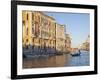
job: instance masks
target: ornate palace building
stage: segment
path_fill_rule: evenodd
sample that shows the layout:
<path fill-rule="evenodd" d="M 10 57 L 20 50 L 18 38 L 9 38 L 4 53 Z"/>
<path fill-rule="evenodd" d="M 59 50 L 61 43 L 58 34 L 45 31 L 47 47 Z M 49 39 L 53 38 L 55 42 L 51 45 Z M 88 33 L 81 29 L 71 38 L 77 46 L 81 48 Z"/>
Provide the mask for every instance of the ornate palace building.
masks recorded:
<path fill-rule="evenodd" d="M 62 53 L 65 52 L 65 26 L 63 25 L 59 25 L 61 24 L 56 23 L 56 49 L 58 53 Z"/>
<path fill-rule="evenodd" d="M 36 11 L 23 11 L 22 13 L 23 19 L 22 17 L 23 21 L 22 19 L 23 27 L 23 44 L 24 48 L 26 48 L 30 49 L 30 48 L 35 51 L 36 54 L 36 52 L 39 53 L 39 52 L 36 51 L 42 50 L 40 51 L 43 52 L 43 50 L 47 51 L 45 50 L 50 51 L 48 50 L 52 51 L 53 54 L 55 51 L 56 45 L 55 47 L 56 43 L 56 30 L 55 30 L 56 28 L 55 23 L 55 19 L 47 15 L 42 12 Z M 51 49 L 53 50 L 50 50 Z"/>
<path fill-rule="evenodd" d="M 64 47 L 68 46 L 66 44 L 68 43 L 69 45 L 72 43 L 67 42 L 67 39 L 69 40 L 69 38 L 65 36 L 66 32 L 65 34 L 65 26 L 63 25 L 61 25 L 57 23 L 56 22 L 54 18 L 45 14 L 45 13 L 38 11 L 33 11 L 23 10 L 22 13 L 22 18 L 23 34 L 23 41 L 22 39 L 23 43 L 22 41 L 23 45 L 23 50 L 25 54 L 26 49 L 28 51 L 29 49 L 29 53 L 36 54 L 48 53 L 49 54 L 56 53 L 56 51 L 65 52 L 66 52 L 67 49 Z"/>
<path fill-rule="evenodd" d="M 65 34 L 66 39 L 65 42 L 65 48 L 67 49 L 65 49 L 67 53 L 70 52 L 71 52 L 71 39 L 70 34 Z"/>

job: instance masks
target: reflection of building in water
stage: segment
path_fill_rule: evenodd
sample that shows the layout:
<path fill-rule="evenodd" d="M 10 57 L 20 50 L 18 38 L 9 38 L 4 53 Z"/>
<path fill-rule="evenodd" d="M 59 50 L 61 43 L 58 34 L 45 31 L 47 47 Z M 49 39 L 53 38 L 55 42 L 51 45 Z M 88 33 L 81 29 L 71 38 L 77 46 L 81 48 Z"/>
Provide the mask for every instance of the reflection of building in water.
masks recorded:
<path fill-rule="evenodd" d="M 65 52 L 65 27 L 66 26 L 62 25 L 56 23 L 56 50 L 59 52 Z"/>
<path fill-rule="evenodd" d="M 35 54 L 42 53 L 55 53 L 57 49 L 59 52 L 59 50 L 63 52 L 67 50 L 66 47 L 70 47 L 71 42 L 70 41 L 68 37 L 65 37 L 65 26 L 63 25 L 61 25 L 57 23 L 56 22 L 54 18 L 45 14 L 45 13 L 38 11 L 33 11 L 23 10 L 22 13 L 22 18 L 23 34 L 23 49 L 26 49 L 22 51 L 29 50 L 29 54 L 31 50 L 32 54 L 35 52 Z M 65 44 L 65 41 L 69 41 L 67 42 Z"/>
<path fill-rule="evenodd" d="M 82 45 L 82 49 L 89 51 L 90 49 L 90 37 L 89 34 L 86 40 Z"/>
<path fill-rule="evenodd" d="M 55 56 L 54 56 L 46 58 L 41 58 L 35 59 L 37 58 L 28 59 L 24 59 L 23 62 L 23 68 L 28 68 L 26 69 L 31 68 L 39 68 L 52 67 L 64 67 L 66 64 L 67 66 L 70 60 L 70 56 L 68 53 L 66 57 L 66 55 L 62 55 L 58 56 L 59 55 Z"/>

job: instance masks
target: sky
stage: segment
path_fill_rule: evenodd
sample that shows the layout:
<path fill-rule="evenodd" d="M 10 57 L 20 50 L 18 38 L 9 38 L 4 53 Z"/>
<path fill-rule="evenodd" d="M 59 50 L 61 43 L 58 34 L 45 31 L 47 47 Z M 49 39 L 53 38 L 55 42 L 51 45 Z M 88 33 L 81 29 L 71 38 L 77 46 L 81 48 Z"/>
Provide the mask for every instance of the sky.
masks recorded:
<path fill-rule="evenodd" d="M 56 21 L 58 23 L 64 25 L 66 25 L 66 33 L 69 33 L 71 35 L 72 41 L 72 47 L 77 47 L 83 43 L 84 42 L 85 42 L 90 32 L 90 15 L 87 13 L 69 13 L 65 12 L 67 13 L 53 12 L 43 12 L 46 14 L 53 17 Z"/>

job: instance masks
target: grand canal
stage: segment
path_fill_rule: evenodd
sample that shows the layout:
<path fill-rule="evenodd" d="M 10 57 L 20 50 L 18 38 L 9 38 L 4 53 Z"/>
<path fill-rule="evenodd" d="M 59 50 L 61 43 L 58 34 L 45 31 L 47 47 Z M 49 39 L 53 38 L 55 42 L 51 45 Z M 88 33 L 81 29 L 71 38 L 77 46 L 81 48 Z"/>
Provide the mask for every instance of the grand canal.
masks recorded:
<path fill-rule="evenodd" d="M 27 58 L 23 59 L 23 68 L 37 68 L 52 67 L 60 67 L 75 66 L 89 66 L 90 61 L 89 60 L 89 56 L 90 56 L 88 51 L 81 51 L 81 55 L 79 56 L 72 56 L 69 54 L 58 55 L 50 56 L 46 56 L 38 57 L 34 58 L 36 57 L 32 58 L 31 56 L 31 58 Z"/>

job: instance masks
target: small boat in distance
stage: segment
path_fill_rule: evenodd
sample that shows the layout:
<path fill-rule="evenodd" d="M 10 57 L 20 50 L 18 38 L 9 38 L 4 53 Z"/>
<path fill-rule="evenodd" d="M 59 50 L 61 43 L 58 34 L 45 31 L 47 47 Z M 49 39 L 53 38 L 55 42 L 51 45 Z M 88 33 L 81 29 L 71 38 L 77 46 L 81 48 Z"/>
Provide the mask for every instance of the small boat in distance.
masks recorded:
<path fill-rule="evenodd" d="M 78 50 L 76 51 L 71 53 L 72 56 L 80 56 L 81 53 L 80 50 Z"/>

